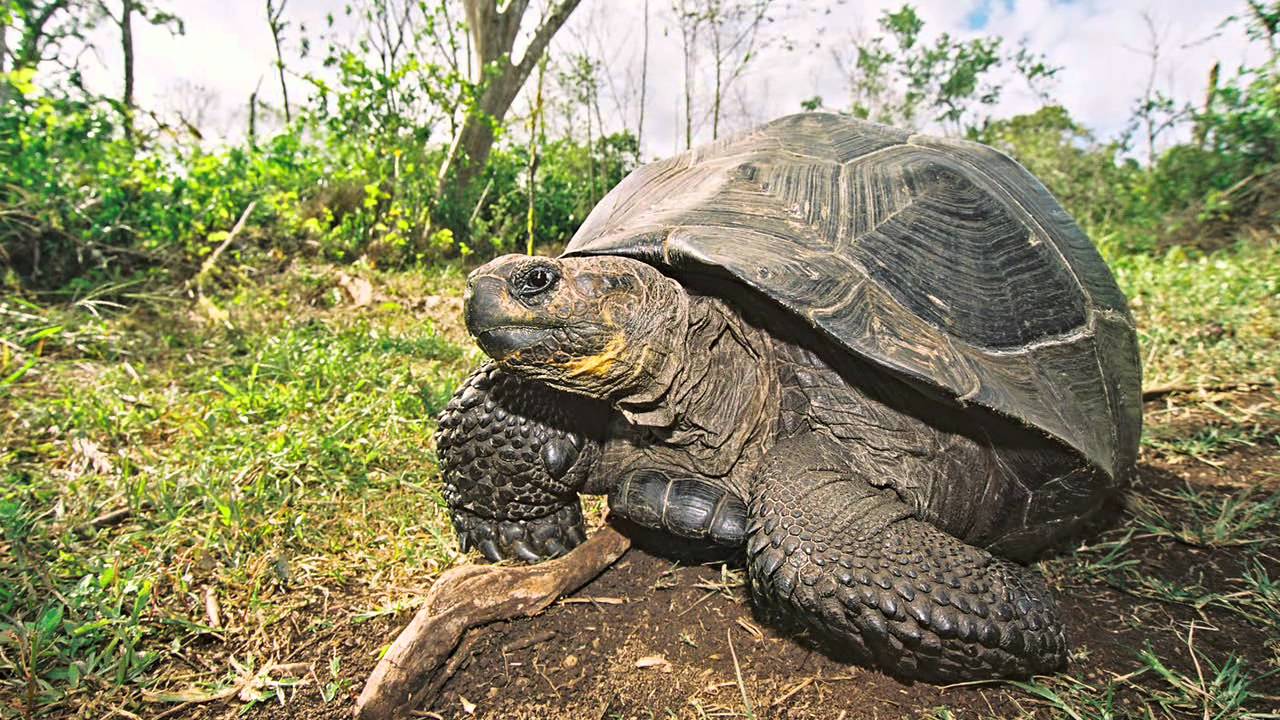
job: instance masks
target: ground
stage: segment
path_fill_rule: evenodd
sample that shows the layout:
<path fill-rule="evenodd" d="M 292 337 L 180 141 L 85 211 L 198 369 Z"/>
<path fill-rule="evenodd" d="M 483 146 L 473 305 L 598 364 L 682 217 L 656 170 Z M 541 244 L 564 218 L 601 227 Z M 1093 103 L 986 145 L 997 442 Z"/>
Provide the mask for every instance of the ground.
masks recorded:
<path fill-rule="evenodd" d="M 431 440 L 435 415 L 468 371 L 481 361 L 459 324 L 461 270 L 402 273 L 302 264 L 261 276 L 226 278 L 211 297 L 126 287 L 56 302 L 0 297 L 0 717 L 347 718 L 364 677 L 440 572 L 476 558 L 459 553 L 443 509 Z M 1067 673 L 1030 682 L 944 688 L 906 684 L 831 660 L 752 612 L 738 569 L 677 561 L 634 550 L 575 596 L 537 617 L 474 630 L 462 652 L 466 659 L 424 715 L 448 717 L 885 717 L 1264 717 L 1280 713 L 1280 396 L 1280 249 L 1264 243 L 1199 257 L 1124 257 L 1112 262 L 1140 321 L 1149 395 L 1140 479 L 1115 527 L 1083 546 L 1040 562 L 1064 608 L 1074 654 Z"/>

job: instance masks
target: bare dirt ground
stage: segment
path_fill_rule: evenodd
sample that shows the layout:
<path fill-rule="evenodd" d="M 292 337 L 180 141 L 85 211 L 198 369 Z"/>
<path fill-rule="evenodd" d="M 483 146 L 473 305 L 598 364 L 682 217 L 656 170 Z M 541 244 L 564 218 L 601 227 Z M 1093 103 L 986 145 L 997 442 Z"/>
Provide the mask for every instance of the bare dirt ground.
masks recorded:
<path fill-rule="evenodd" d="M 1268 426 L 1248 437 L 1262 439 L 1217 447 L 1206 457 L 1147 450 L 1128 511 L 1113 529 L 1075 553 L 1045 560 L 1043 567 L 1058 593 L 1074 654 L 1067 674 L 1020 687 L 999 683 L 944 687 L 899 682 L 874 671 L 837 662 L 753 613 L 741 572 L 720 563 L 689 564 L 634 548 L 605 573 L 540 616 L 472 630 L 459 650 L 467 659 L 420 718 L 698 718 L 1095 717 L 1275 717 L 1280 711 L 1280 635 L 1276 628 L 1280 552 L 1276 551 L 1280 451 L 1275 439 L 1280 427 Z M 318 598 L 296 612 L 305 618 L 324 611 L 336 622 L 321 630 L 281 630 L 288 657 L 311 659 L 312 673 L 282 702 L 269 700 L 253 705 L 247 715 L 265 718 L 346 718 L 378 652 L 413 615 L 408 611 L 357 624 L 347 621 L 342 598 Z M 1179 412 L 1173 403 L 1148 403 L 1148 417 L 1170 437 L 1195 437 L 1215 422 L 1212 411 Z M 244 713 L 244 706 L 208 703 L 169 708 L 172 717 L 229 717 Z M 1233 398 L 1235 407 L 1249 407 L 1250 396 Z M 333 692 L 327 702 L 317 689 L 328 684 Z"/>

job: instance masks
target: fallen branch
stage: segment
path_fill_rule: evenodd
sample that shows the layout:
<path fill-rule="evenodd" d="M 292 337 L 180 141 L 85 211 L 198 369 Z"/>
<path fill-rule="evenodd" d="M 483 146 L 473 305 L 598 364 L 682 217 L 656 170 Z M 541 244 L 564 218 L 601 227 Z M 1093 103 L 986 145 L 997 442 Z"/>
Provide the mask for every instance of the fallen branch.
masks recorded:
<path fill-rule="evenodd" d="M 126 507 L 104 513 L 94 518 L 78 528 L 76 533 L 83 536 L 91 534 L 93 531 L 107 527 L 114 526 L 128 519 L 133 515 L 133 509 Z"/>
<path fill-rule="evenodd" d="M 204 261 L 188 287 L 194 286 L 196 293 L 197 305 L 207 315 L 210 320 L 219 321 L 230 327 L 228 320 L 228 313 L 219 307 L 205 295 L 205 287 L 207 279 L 213 274 L 220 256 L 231 244 L 243 228 L 248 218 L 256 207 L 256 199 L 247 205 L 237 221 L 224 239 Z"/>
<path fill-rule="evenodd" d="M 256 207 L 257 200 L 250 202 L 245 208 L 237 221 L 224 239 L 202 264 L 197 276 L 197 289 L 199 290 L 205 277 L 213 271 L 221 254 L 229 247 L 243 228 L 249 216 Z"/>
<path fill-rule="evenodd" d="M 1142 396 L 1143 401 L 1157 399 L 1168 395 L 1198 392 L 1207 392 L 1211 393 L 1240 391 L 1249 388 L 1271 388 L 1276 386 L 1274 382 L 1266 381 L 1256 382 L 1239 382 L 1216 385 L 1182 385 L 1174 384 L 1150 386 L 1143 389 Z"/>
<path fill-rule="evenodd" d="M 564 594 L 582 586 L 618 559 L 630 547 L 630 540 L 607 524 L 567 556 L 532 566 L 465 565 L 449 570 L 436 581 L 414 618 L 390 646 L 369 677 L 357 701 L 354 716 L 359 720 L 390 720 L 404 716 L 425 702 L 440 685 L 432 681 L 468 629 L 500 620 L 536 615 Z"/>

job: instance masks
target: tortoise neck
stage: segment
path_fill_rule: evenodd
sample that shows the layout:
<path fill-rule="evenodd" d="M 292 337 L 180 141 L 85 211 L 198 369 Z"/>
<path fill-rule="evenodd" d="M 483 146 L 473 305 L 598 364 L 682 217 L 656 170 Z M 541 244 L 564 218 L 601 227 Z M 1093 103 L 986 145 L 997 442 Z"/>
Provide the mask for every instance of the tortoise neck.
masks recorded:
<path fill-rule="evenodd" d="M 676 352 L 667 353 L 664 358 L 669 367 L 661 374 L 670 381 L 646 388 L 642 396 L 629 396 L 616 405 L 628 422 L 658 430 L 668 444 L 684 446 L 694 453 L 700 445 L 708 450 L 706 462 L 725 465 L 726 474 L 750 445 L 760 444 L 771 426 L 769 420 L 776 409 L 777 384 L 768 335 L 746 322 L 734 308 L 714 297 L 689 295 L 685 323 L 672 335 L 681 338 Z"/>

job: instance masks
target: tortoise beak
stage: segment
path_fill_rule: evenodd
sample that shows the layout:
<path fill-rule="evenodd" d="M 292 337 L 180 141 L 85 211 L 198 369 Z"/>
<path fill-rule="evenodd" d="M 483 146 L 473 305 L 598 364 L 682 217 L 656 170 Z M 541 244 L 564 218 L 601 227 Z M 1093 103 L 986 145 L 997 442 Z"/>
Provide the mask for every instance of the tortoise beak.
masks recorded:
<path fill-rule="evenodd" d="M 464 297 L 464 320 L 468 330 L 483 351 L 492 358 L 500 361 L 521 350 L 526 349 L 545 340 L 552 333 L 549 328 L 537 327 L 537 320 L 527 307 L 512 297 L 508 279 L 501 274 L 484 273 L 486 268 L 482 268 L 470 277 Z"/>

